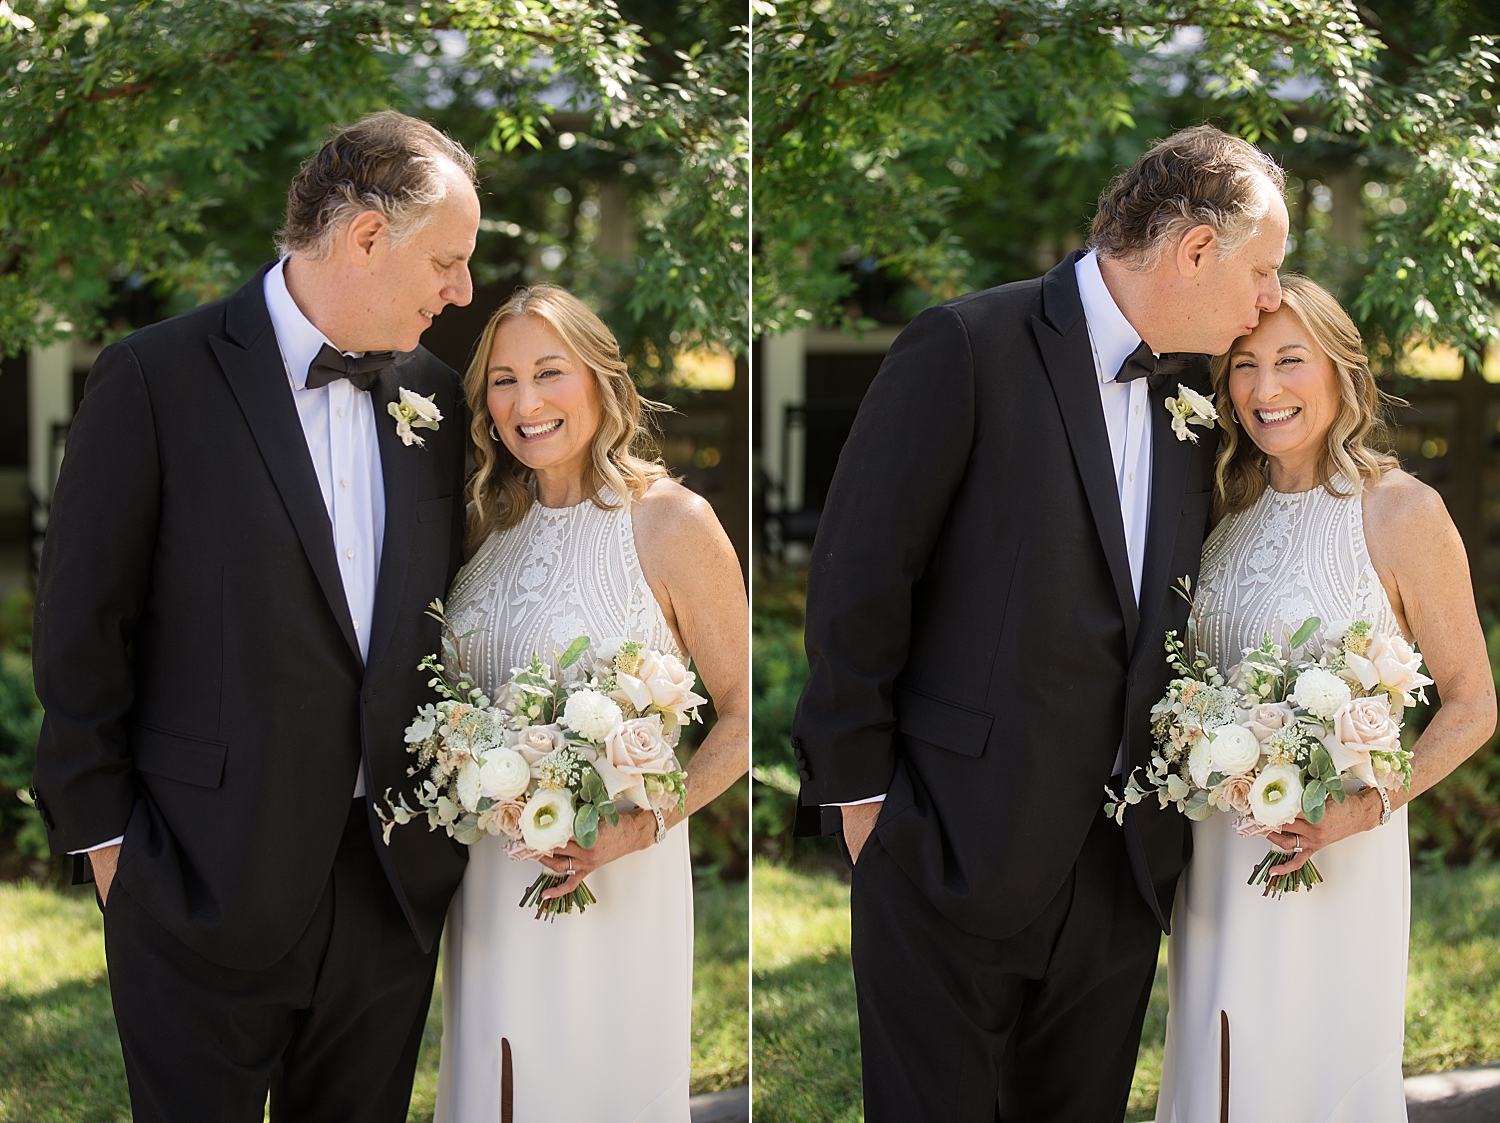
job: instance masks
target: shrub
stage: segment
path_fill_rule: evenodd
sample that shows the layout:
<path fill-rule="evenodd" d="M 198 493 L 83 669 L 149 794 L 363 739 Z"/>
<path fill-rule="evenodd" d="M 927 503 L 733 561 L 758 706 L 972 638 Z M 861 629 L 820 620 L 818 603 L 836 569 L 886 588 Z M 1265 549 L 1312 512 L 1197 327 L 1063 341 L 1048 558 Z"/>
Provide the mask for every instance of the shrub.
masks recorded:
<path fill-rule="evenodd" d="M 46 858 L 49 852 L 44 828 L 35 810 L 20 801 L 18 793 L 30 787 L 42 714 L 34 689 L 30 657 L 32 596 L 28 590 L 16 590 L 0 604 L 0 836 L 10 839 L 17 850 L 30 857 Z"/>

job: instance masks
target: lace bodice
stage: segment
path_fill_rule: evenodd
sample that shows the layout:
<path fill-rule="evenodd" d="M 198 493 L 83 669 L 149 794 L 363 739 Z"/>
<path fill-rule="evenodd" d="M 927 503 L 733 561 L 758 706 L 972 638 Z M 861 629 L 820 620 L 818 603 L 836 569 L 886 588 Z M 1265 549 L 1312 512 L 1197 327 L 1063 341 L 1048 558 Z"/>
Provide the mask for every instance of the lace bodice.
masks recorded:
<path fill-rule="evenodd" d="M 1282 494 L 1267 487 L 1253 507 L 1225 518 L 1211 533 L 1204 548 L 1197 604 L 1204 616 L 1200 641 L 1205 652 L 1224 672 L 1240 661 L 1244 648 L 1260 646 L 1267 634 L 1283 642 L 1311 615 L 1325 622 L 1365 620 L 1377 631 L 1395 635 L 1400 630 L 1385 591 L 1369 557 L 1359 496 L 1339 499 L 1320 486 L 1304 493 Z M 1353 491 L 1346 483 L 1339 482 L 1339 491 Z"/>
<path fill-rule="evenodd" d="M 639 565 L 629 504 L 606 511 L 587 501 L 568 508 L 548 508 L 534 502 L 519 525 L 491 535 L 457 576 L 448 601 L 449 617 L 459 635 L 479 629 L 460 642 L 460 653 L 478 685 L 490 693 L 536 653 L 546 660 L 583 634 L 596 643 L 615 636 L 642 642 L 651 648 L 683 657 Z"/>

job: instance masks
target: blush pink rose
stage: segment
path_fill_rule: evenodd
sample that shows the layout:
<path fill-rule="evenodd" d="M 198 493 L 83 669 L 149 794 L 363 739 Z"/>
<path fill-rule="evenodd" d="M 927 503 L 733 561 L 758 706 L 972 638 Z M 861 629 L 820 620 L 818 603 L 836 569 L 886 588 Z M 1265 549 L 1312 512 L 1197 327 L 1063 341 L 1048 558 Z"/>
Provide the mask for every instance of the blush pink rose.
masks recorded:
<path fill-rule="evenodd" d="M 1415 704 L 1411 693 L 1433 683 L 1431 679 L 1420 673 L 1422 658 L 1402 636 L 1373 636 L 1369 647 L 1363 656 L 1348 653 L 1346 663 L 1366 690 L 1378 685 L 1400 696 L 1406 706 Z"/>
<path fill-rule="evenodd" d="M 1391 713 L 1389 698 L 1383 695 L 1353 699 L 1335 713 L 1333 735 L 1323 738 L 1323 744 L 1329 752 L 1335 767 L 1341 772 L 1348 771 L 1369 786 L 1377 784 L 1369 755 L 1372 750 L 1391 751 L 1399 747 L 1400 725 Z"/>
<path fill-rule="evenodd" d="M 688 721 L 688 711 L 708 701 L 695 693 L 696 675 L 674 656 L 649 650 L 642 653 L 642 659 L 635 675 L 618 674 L 615 698 L 629 702 L 641 714 L 652 706 L 673 715 L 678 725 Z"/>
<path fill-rule="evenodd" d="M 605 746 L 608 763 L 620 772 L 630 776 L 638 776 L 649 773 L 663 774 L 675 770 L 676 763 L 671 746 L 664 739 L 661 714 L 653 714 L 647 717 L 632 719 L 623 722 L 607 736 Z"/>
<path fill-rule="evenodd" d="M 565 745 L 566 739 L 558 724 L 530 726 L 522 730 L 514 748 L 526 761 L 534 778 L 538 777 L 540 763 L 544 758 Z"/>
<path fill-rule="evenodd" d="M 1277 732 L 1295 722 L 1295 715 L 1290 705 L 1284 702 L 1259 704 L 1251 709 L 1248 716 L 1242 723 L 1244 727 L 1250 730 L 1261 744 L 1265 743 Z"/>

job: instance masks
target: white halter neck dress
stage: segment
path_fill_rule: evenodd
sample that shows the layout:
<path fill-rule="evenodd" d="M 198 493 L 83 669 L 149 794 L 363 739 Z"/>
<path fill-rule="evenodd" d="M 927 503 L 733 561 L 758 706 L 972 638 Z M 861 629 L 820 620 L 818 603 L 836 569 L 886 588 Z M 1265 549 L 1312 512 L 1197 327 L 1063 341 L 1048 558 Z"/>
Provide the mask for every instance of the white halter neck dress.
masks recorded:
<path fill-rule="evenodd" d="M 1192 825 L 1194 853 L 1177 889 L 1169 947 L 1169 1011 L 1157 1123 L 1217 1123 L 1220 1119 L 1220 1011 L 1228 1015 L 1230 1043 L 1230 1120 L 1237 1123 L 1283 1120 L 1299 1123 L 1404 1123 L 1407 1117 L 1401 1076 L 1411 881 L 1405 808 L 1384 826 L 1343 839 L 1314 856 L 1324 883 L 1274 900 L 1245 882 L 1268 847 L 1264 839 L 1240 837 L 1222 812 Z M 1399 631 L 1393 610 L 1369 557 L 1359 497 L 1340 499 L 1319 487 L 1295 495 L 1266 490 L 1252 508 L 1223 520 L 1205 543 L 1198 601 L 1206 618 L 1201 639 L 1206 652 L 1225 672 L 1268 634 L 1284 639 L 1311 615 L 1325 622 L 1363 619 L 1387 634 Z"/>
<path fill-rule="evenodd" d="M 663 842 L 610 863 L 586 879 L 599 903 L 547 923 L 517 904 L 542 867 L 536 862 L 514 862 L 504 854 L 504 837 L 488 837 L 470 848 L 468 868 L 448 915 L 443 948 L 443 1035 L 435 1123 L 500 1120 L 502 1038 L 512 1047 L 515 1123 L 688 1123 L 693 934 L 692 886 L 686 821 L 673 828 Z M 457 577 L 447 605 L 457 632 L 483 629 L 462 642 L 465 665 L 489 693 L 533 655 L 561 652 L 577 637 L 633 639 L 683 658 L 637 561 L 630 506 L 606 510 L 588 502 L 554 510 L 534 503 L 519 525 L 490 537 Z"/>

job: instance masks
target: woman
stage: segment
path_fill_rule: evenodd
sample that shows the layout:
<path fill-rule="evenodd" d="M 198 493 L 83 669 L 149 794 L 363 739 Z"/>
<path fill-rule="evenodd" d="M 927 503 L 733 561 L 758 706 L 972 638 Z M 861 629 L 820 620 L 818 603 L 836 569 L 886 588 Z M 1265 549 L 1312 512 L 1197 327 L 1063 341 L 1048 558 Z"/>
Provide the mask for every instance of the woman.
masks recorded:
<path fill-rule="evenodd" d="M 519 292 L 491 317 L 465 379 L 478 465 L 469 484 L 471 545 L 478 549 L 456 579 L 448 604 L 466 666 L 491 696 L 514 668 L 564 649 L 577 637 L 634 639 L 686 661 L 692 656 L 719 720 L 687 767 L 689 814 L 716 797 L 748 769 L 748 611 L 737 559 L 709 504 L 669 478 L 664 466 L 637 456 L 643 406 L 610 331 L 583 303 L 556 286 L 540 285 Z M 688 1123 L 692 950 L 692 886 L 686 825 L 675 807 L 666 811 L 664 838 L 650 810 L 632 809 L 613 827 L 603 823 L 591 850 L 573 843 L 540 862 L 568 879 L 546 895 L 561 897 L 586 878 L 599 903 L 544 924 L 517 903 L 540 869 L 506 857 L 503 836 L 472 845 L 466 875 L 449 913 L 444 945 L 444 1029 L 436 1120 L 457 1123 L 500 1119 L 503 1040 L 511 1052 L 514 1119 Z"/>
<path fill-rule="evenodd" d="M 1380 1123 L 1406 1120 L 1401 1068 L 1409 910 L 1409 859 L 1405 804 L 1443 778 L 1487 739 L 1495 728 L 1495 697 L 1483 635 L 1477 618 L 1464 547 L 1439 496 L 1365 443 L 1378 421 L 1379 396 L 1355 326 L 1330 294 L 1302 276 L 1284 278 L 1282 306 L 1214 363 L 1217 406 L 1226 433 L 1217 463 L 1216 512 L 1224 517 L 1205 543 L 1199 590 L 1203 649 L 1226 671 L 1266 635 L 1283 638 L 1308 618 L 1369 621 L 1377 632 L 1399 633 L 1419 645 L 1443 703 L 1415 746 L 1411 789 L 1388 792 L 1393 812 L 1382 825 L 1383 805 L 1376 790 L 1358 790 L 1315 825 L 1300 817 L 1268 841 L 1294 856 L 1275 870 L 1290 873 L 1315 856 L 1324 883 L 1275 900 L 1245 882 L 1268 840 L 1239 837 L 1225 813 L 1193 824 L 1194 853 L 1177 892 L 1169 947 L 1170 1000 L 1158 1122 L 1213 1123 L 1221 1119 L 1221 1012 L 1228 1017 L 1230 1119 L 1295 1119 L 1302 1123 Z"/>

